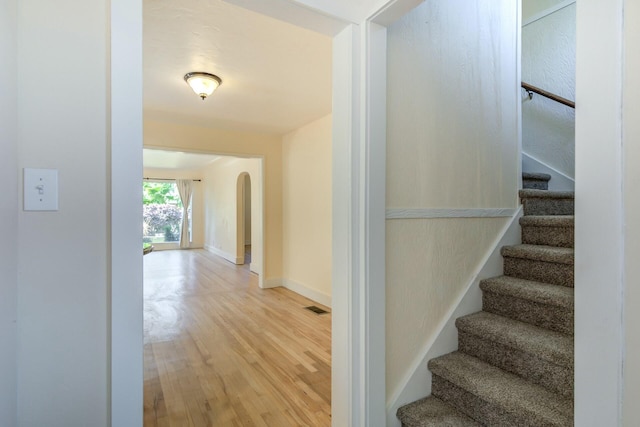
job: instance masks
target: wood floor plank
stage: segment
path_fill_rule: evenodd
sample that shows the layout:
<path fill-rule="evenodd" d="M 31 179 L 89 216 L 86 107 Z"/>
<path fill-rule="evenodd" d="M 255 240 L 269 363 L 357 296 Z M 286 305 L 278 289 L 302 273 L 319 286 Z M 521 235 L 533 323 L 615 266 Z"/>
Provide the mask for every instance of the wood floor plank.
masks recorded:
<path fill-rule="evenodd" d="M 259 289 L 256 276 L 245 266 L 237 266 L 209 252 L 200 250 L 154 252 L 144 257 L 144 313 L 145 317 L 144 380 L 144 427 L 163 426 L 252 426 L 267 427 L 331 426 L 331 313 L 319 315 L 303 308 L 312 304 L 328 309 L 286 289 Z"/>

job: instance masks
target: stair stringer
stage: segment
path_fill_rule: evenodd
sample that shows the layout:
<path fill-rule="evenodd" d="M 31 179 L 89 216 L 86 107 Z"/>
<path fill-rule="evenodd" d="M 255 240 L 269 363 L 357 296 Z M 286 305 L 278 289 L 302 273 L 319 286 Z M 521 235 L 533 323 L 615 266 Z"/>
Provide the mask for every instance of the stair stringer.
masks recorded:
<path fill-rule="evenodd" d="M 534 157 L 522 151 L 522 172 L 541 172 L 550 175 L 551 177 L 548 190 L 553 191 L 575 191 L 575 180 L 572 178 L 546 164 Z"/>
<path fill-rule="evenodd" d="M 397 410 L 402 406 L 431 394 L 431 373 L 427 367 L 427 362 L 432 359 L 454 351 L 458 348 L 458 333 L 455 323 L 456 319 L 482 310 L 482 292 L 479 286 L 480 280 L 502 275 L 503 269 L 503 259 L 500 253 L 502 246 L 516 245 L 521 243 L 521 228 L 518 220 L 523 216 L 523 209 L 521 205 L 503 228 L 477 267 L 471 280 L 460 294 L 437 329 L 439 331 L 433 340 L 429 341 L 411 365 L 411 368 L 399 387 L 392 393 L 386 407 L 387 419 L 386 427 L 402 427 L 396 415 Z"/>

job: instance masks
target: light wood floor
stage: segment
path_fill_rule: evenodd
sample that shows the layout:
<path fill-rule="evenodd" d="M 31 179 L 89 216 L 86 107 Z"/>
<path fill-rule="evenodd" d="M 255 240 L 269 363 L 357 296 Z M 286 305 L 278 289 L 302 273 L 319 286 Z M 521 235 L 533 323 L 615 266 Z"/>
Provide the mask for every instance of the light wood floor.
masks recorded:
<path fill-rule="evenodd" d="M 237 266 L 204 250 L 154 252 L 144 257 L 144 426 L 266 426 L 270 427 L 331 426 L 330 392 L 331 362 L 330 356 L 331 314 L 318 315 L 303 308 L 309 305 L 320 305 L 283 288 L 261 290 L 257 285 L 257 276 L 248 272 L 247 266 Z"/>

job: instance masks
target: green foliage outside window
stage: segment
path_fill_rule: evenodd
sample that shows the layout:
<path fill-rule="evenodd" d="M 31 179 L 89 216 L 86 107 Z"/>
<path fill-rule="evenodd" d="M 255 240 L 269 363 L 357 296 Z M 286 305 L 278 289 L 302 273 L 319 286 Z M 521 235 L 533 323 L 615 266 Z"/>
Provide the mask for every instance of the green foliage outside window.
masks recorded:
<path fill-rule="evenodd" d="M 165 183 L 157 182 L 143 182 L 143 204 L 147 205 L 150 204 L 168 204 L 177 206 L 182 208 L 182 204 L 175 184 L 170 182 Z"/>
<path fill-rule="evenodd" d="M 182 217 L 182 204 L 175 183 L 171 182 L 143 182 L 143 202 L 144 236 L 143 241 L 152 243 L 169 242 L 174 242 L 179 240 Z"/>

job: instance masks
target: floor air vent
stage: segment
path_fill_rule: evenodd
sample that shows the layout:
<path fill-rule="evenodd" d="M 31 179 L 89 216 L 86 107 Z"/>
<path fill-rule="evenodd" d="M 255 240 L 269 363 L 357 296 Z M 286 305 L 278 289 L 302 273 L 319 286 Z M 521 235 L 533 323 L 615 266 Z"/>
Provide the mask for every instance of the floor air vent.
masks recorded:
<path fill-rule="evenodd" d="M 307 306 L 309 307 L 305 307 L 305 309 L 312 311 L 317 314 L 323 314 L 328 313 L 327 311 L 323 309 L 316 306 Z"/>

